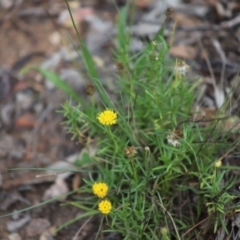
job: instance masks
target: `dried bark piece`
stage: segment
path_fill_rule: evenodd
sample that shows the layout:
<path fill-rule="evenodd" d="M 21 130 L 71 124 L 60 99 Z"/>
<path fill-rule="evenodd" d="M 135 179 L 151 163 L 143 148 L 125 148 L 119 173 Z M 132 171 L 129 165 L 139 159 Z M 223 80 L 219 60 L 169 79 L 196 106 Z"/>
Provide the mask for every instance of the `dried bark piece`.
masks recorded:
<path fill-rule="evenodd" d="M 15 125 L 16 127 L 25 128 L 30 128 L 30 129 L 34 127 L 36 123 L 36 120 L 34 115 L 30 113 L 26 113 L 18 117 L 15 121 Z"/>

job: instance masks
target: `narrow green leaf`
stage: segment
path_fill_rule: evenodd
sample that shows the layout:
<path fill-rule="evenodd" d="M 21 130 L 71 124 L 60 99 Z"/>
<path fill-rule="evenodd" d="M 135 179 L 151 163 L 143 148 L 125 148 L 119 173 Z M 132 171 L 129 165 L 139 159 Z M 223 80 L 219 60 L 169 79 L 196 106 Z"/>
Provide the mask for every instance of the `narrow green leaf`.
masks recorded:
<path fill-rule="evenodd" d="M 46 69 L 41 68 L 32 66 L 26 68 L 21 72 L 26 73 L 32 69 L 38 72 L 42 75 L 49 81 L 53 83 L 56 87 L 66 93 L 74 99 L 79 102 L 82 101 L 81 97 L 65 82 L 55 73 L 52 72 Z"/>

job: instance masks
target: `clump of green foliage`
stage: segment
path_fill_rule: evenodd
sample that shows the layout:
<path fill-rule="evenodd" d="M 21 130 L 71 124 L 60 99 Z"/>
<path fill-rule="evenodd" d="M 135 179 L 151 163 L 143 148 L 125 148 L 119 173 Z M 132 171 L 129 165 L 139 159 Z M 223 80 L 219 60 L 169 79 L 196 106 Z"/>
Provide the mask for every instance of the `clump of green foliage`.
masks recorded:
<path fill-rule="evenodd" d="M 153 40 L 145 48 L 142 52 L 134 55 L 129 53 L 130 35 L 126 30 L 127 6 L 119 13 L 118 31 L 117 35 L 118 47 L 114 50 L 115 60 L 118 70 L 114 84 L 118 85 L 119 90 L 115 93 L 117 101 L 112 99 L 104 88 L 99 77 L 92 58 L 83 41 L 79 37 L 81 48 L 81 55 L 95 90 L 100 98 L 87 102 L 74 95 L 77 105 L 68 100 L 63 106 L 63 113 L 65 117 L 65 123 L 74 138 L 81 139 L 86 137 L 97 140 L 97 153 L 95 157 L 84 158 L 92 166 L 89 170 L 89 177 L 80 191 L 90 194 L 87 202 L 81 199 L 71 203 L 87 212 L 79 218 L 96 214 L 102 214 L 102 218 L 107 226 L 106 232 L 118 232 L 126 239 L 199 239 L 210 231 L 213 235 L 221 227 L 228 231 L 225 225 L 226 205 L 232 201 L 232 196 L 226 192 L 219 193 L 223 187 L 223 179 L 229 170 L 222 165 L 219 153 L 220 149 L 229 150 L 229 146 L 222 140 L 219 144 L 220 133 L 215 129 L 216 121 L 204 128 L 199 127 L 199 123 L 192 120 L 191 109 L 195 100 L 197 82 L 186 78 L 185 73 L 188 67 L 184 61 L 173 60 L 168 57 L 170 47 L 164 38 L 164 27 L 160 30 Z M 209 229 L 201 232 L 198 227 L 199 223 L 208 222 Z M 93 186 L 104 186 L 103 190 L 97 187 L 92 189 Z M 105 193 L 97 196 L 100 190 Z M 68 93 L 72 92 L 67 87 Z M 93 174 L 97 170 L 97 176 Z"/>

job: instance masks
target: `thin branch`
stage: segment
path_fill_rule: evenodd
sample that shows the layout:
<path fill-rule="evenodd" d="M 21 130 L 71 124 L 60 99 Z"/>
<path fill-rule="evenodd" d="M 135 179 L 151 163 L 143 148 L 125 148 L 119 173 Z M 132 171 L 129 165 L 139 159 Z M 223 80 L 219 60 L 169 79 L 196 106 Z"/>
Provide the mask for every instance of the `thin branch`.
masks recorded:
<path fill-rule="evenodd" d="M 89 217 L 84 223 L 83 225 L 82 223 L 82 225 L 77 232 L 74 237 L 73 240 L 77 240 L 78 235 L 80 234 L 83 229 L 90 221 L 93 217 L 94 216 Z"/>
<path fill-rule="evenodd" d="M 181 237 L 184 237 L 190 232 L 198 226 L 210 218 L 208 217 L 202 220 L 191 228 L 189 229 L 188 230 L 188 231 L 184 233 Z"/>
<path fill-rule="evenodd" d="M 177 227 L 171 215 L 167 210 L 159 201 L 155 199 L 155 201 L 157 204 L 158 205 L 165 211 L 163 212 L 167 212 L 166 213 L 169 217 L 172 223 L 176 233 L 177 237 L 178 240 L 181 240 L 180 236 L 178 232 Z M 149 199 L 153 199 L 152 198 L 144 193 Z"/>

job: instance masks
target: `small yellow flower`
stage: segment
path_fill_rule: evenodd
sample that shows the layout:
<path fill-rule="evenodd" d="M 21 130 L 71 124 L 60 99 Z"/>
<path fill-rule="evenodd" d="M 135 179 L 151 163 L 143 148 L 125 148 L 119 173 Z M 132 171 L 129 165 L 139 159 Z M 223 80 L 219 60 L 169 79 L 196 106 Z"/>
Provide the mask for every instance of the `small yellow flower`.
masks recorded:
<path fill-rule="evenodd" d="M 108 191 L 108 185 L 106 183 L 100 182 L 96 182 L 98 183 L 94 183 L 92 187 L 92 188 L 94 195 L 98 196 L 99 198 L 103 198 L 107 195 Z"/>
<path fill-rule="evenodd" d="M 221 159 L 217 160 L 215 163 L 215 167 L 218 168 L 222 166 L 222 162 Z"/>
<path fill-rule="evenodd" d="M 103 214 L 109 214 L 112 208 L 112 205 L 110 201 L 108 200 L 102 200 L 98 205 L 98 207 L 99 211 Z"/>
<path fill-rule="evenodd" d="M 107 109 L 105 110 L 100 113 L 99 114 L 97 118 L 100 123 L 104 125 L 112 125 L 117 123 L 117 112 L 116 114 L 113 110 Z"/>
<path fill-rule="evenodd" d="M 161 235 L 162 233 L 162 238 L 160 239 L 165 240 L 170 240 L 169 236 L 168 238 L 169 232 L 169 231 L 167 227 L 163 227 L 160 229 Z"/>
<path fill-rule="evenodd" d="M 152 41 L 152 45 L 155 46 L 157 45 L 157 41 Z"/>

